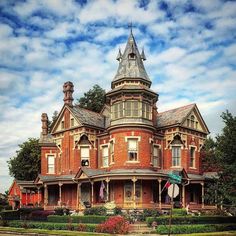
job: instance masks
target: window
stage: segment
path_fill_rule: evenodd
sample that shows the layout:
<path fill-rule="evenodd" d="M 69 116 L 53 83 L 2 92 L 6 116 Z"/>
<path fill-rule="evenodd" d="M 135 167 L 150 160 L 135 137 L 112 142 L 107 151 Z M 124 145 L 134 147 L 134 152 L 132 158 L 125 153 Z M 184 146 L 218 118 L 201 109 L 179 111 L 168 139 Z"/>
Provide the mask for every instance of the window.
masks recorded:
<path fill-rule="evenodd" d="M 123 102 L 118 102 L 114 104 L 113 105 L 112 107 L 113 111 L 113 119 L 117 119 L 123 117 Z"/>
<path fill-rule="evenodd" d="M 195 121 L 195 118 L 192 114 L 191 119 L 191 128 L 195 128 L 194 125 Z"/>
<path fill-rule="evenodd" d="M 143 118 L 150 119 L 151 107 L 148 103 L 142 103 L 142 116 Z"/>
<path fill-rule="evenodd" d="M 128 139 L 128 161 L 138 161 L 138 139 Z"/>
<path fill-rule="evenodd" d="M 112 140 L 110 143 L 110 162 L 113 163 L 114 163 L 114 143 Z"/>
<path fill-rule="evenodd" d="M 103 146 L 102 149 L 102 166 L 104 167 L 108 167 L 108 146 Z"/>
<path fill-rule="evenodd" d="M 190 167 L 193 167 L 194 169 L 195 165 L 195 147 L 190 147 Z"/>
<path fill-rule="evenodd" d="M 62 129 L 66 128 L 64 126 L 64 121 L 61 121 L 61 129 Z"/>
<path fill-rule="evenodd" d="M 69 123 L 71 123 L 71 127 L 75 126 L 74 125 L 74 118 L 71 118 L 71 122 Z"/>
<path fill-rule="evenodd" d="M 89 163 L 89 156 L 90 158 L 89 151 L 89 146 L 82 146 L 81 148 L 80 146 L 81 156 L 81 166 L 87 166 L 91 165 Z"/>
<path fill-rule="evenodd" d="M 141 108 L 140 102 L 136 100 L 131 100 L 133 101 L 125 101 L 125 116 L 128 117 L 139 117 L 141 115 L 140 110 L 140 106 Z"/>
<path fill-rule="evenodd" d="M 48 157 L 47 155 L 48 163 L 48 174 L 54 174 L 55 172 L 55 157 L 53 155 L 49 155 Z"/>
<path fill-rule="evenodd" d="M 153 166 L 156 167 L 160 167 L 161 163 L 161 148 L 160 150 L 159 146 L 153 145 Z"/>
<path fill-rule="evenodd" d="M 180 166 L 181 162 L 181 146 L 172 146 L 172 166 Z"/>

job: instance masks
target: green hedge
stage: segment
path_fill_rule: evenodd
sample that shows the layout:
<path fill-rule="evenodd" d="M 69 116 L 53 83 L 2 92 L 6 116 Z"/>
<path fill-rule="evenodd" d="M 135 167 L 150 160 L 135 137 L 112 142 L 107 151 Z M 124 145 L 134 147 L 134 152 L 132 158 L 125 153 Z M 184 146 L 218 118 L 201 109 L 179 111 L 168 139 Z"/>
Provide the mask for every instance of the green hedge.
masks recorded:
<path fill-rule="evenodd" d="M 96 216 L 92 215 L 88 216 L 65 216 L 52 215 L 48 216 L 48 222 L 53 222 L 62 223 L 69 222 L 71 220 L 72 223 L 84 223 L 99 224 L 103 222 L 107 219 L 108 219 L 108 216 Z"/>
<path fill-rule="evenodd" d="M 172 214 L 178 216 L 176 215 L 180 216 L 184 216 L 188 214 L 187 213 L 186 209 L 173 209 L 172 212 Z"/>
<path fill-rule="evenodd" d="M 0 212 L 0 215 L 3 220 L 19 220 L 20 218 L 20 214 L 19 210 L 7 210 Z"/>
<path fill-rule="evenodd" d="M 23 221 L 9 221 L 8 223 L 9 227 L 22 228 L 33 228 L 38 229 L 57 230 L 80 230 L 78 229 L 83 228 L 83 232 L 84 231 L 89 232 L 94 232 L 96 227 L 96 224 L 83 224 L 83 226 L 82 228 L 81 225 L 82 224 L 72 223 L 59 223 L 45 222 L 41 222 Z"/>
<path fill-rule="evenodd" d="M 173 216 L 172 220 L 172 224 L 214 224 L 231 223 L 235 223 L 236 221 L 236 216 Z M 147 217 L 146 220 L 148 226 L 151 226 L 153 221 L 157 221 L 157 225 L 164 225 L 168 224 L 169 220 L 169 216 L 165 216 L 163 217 Z"/>
<path fill-rule="evenodd" d="M 178 234 L 199 233 L 223 231 L 235 230 L 236 228 L 236 224 L 214 224 L 210 225 L 172 225 L 171 228 L 171 234 Z M 160 225 L 159 227 L 158 225 L 156 232 L 159 234 L 168 234 L 169 230 L 169 229 L 168 225 Z"/>

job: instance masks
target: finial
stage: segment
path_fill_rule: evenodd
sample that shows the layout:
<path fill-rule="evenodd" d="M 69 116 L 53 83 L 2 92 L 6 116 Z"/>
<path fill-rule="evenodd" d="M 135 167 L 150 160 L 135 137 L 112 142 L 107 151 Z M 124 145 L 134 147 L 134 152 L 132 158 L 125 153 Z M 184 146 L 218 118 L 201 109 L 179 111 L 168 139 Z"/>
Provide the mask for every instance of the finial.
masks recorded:
<path fill-rule="evenodd" d="M 130 29 L 130 30 L 131 35 L 133 33 L 132 30 L 133 26 L 132 21 L 128 24 L 128 26 Z"/>
<path fill-rule="evenodd" d="M 142 48 L 141 58 L 144 62 L 146 59 L 146 57 L 144 52 L 144 48 Z"/>
<path fill-rule="evenodd" d="M 116 60 L 120 61 L 122 58 L 122 54 L 120 48 L 119 49 L 118 54 L 116 58 Z"/>

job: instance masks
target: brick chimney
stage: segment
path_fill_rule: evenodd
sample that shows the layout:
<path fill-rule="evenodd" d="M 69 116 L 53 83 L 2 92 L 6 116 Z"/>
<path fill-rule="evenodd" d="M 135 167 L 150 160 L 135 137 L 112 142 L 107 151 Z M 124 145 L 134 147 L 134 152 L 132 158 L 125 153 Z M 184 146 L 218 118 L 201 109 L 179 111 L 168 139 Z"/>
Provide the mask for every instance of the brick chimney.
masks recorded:
<path fill-rule="evenodd" d="M 68 106 L 73 106 L 73 100 L 74 100 L 72 95 L 74 91 L 74 86 L 72 82 L 68 81 L 69 82 L 65 82 L 63 86 L 64 100 L 63 98 L 64 104 L 70 105 Z"/>
<path fill-rule="evenodd" d="M 42 135 L 45 136 L 48 134 L 48 118 L 47 113 L 42 113 L 41 117 L 42 127 Z"/>

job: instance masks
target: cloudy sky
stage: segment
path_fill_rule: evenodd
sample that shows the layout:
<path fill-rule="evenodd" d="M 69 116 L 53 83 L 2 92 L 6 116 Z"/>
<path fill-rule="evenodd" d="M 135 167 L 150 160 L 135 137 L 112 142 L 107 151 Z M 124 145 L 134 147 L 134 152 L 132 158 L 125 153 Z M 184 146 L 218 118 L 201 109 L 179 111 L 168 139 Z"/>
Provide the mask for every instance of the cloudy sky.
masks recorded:
<path fill-rule="evenodd" d="M 151 88 L 159 93 L 158 111 L 162 111 L 195 102 L 198 106 L 213 136 L 221 131 L 223 125 L 219 115 L 228 108 L 231 113 L 236 113 L 236 10 L 236 1 L 210 0 L 168 0 L 150 1 L 146 0 L 134 1 L 119 0 L 115 1 L 103 0 L 92 1 L 54 0 L 0 0 L 0 128 L 0 192 L 5 191 L 10 184 L 10 180 L 6 161 L 15 154 L 18 144 L 24 142 L 28 137 L 39 137 L 41 126 L 40 117 L 42 112 L 47 112 L 50 118 L 54 110 L 59 110 L 63 104 L 62 84 L 69 80 L 73 82 L 75 87 L 74 98 L 78 98 L 96 83 L 107 90 L 110 90 L 110 83 L 116 72 L 118 63 L 115 59 L 119 48 L 124 49 L 129 34 L 128 23 L 133 21 L 133 31 L 140 50 L 144 47 L 147 59 L 145 63 L 146 69 L 153 83 Z"/>

